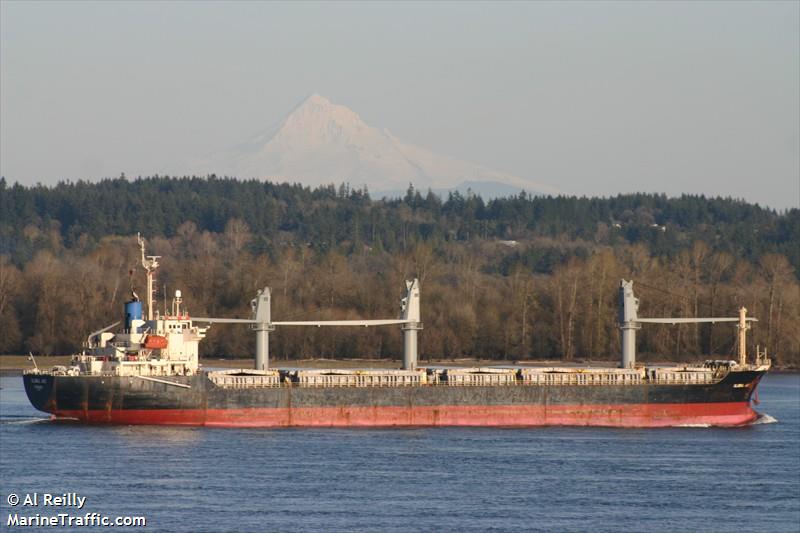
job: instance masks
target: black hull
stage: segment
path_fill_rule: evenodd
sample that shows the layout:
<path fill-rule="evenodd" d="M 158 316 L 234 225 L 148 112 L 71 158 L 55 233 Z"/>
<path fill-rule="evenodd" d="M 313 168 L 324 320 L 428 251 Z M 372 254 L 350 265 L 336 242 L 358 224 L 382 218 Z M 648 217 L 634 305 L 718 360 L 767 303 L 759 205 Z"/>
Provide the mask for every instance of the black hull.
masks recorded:
<path fill-rule="evenodd" d="M 285 384 L 278 386 L 235 389 L 216 386 L 204 372 L 194 376 L 171 376 L 158 381 L 139 377 L 92 376 L 68 376 L 45 374 L 24 375 L 25 388 L 32 405 L 59 418 L 70 418 L 95 423 L 260 426 L 266 427 L 283 426 L 499 425 L 506 426 L 565 425 L 652 426 L 695 424 L 738 425 L 749 423 L 757 416 L 750 406 L 751 397 L 764 371 L 731 371 L 721 381 L 711 384 L 692 384 L 546 385 L 521 384 L 488 386 L 425 385 L 389 387 L 307 387 Z"/>

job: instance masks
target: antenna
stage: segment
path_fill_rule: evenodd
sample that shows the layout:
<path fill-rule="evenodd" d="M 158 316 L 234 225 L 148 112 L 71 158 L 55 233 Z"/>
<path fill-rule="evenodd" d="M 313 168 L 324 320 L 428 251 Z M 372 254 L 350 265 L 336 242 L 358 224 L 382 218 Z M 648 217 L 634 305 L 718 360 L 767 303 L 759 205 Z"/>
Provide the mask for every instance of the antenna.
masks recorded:
<path fill-rule="evenodd" d="M 141 253 L 141 263 L 146 272 L 147 280 L 147 296 L 148 320 L 153 320 L 153 298 L 155 291 L 154 285 L 155 275 L 155 271 L 159 266 L 158 259 L 162 256 L 145 255 L 145 241 L 137 231 L 137 241 L 140 247 Z"/>

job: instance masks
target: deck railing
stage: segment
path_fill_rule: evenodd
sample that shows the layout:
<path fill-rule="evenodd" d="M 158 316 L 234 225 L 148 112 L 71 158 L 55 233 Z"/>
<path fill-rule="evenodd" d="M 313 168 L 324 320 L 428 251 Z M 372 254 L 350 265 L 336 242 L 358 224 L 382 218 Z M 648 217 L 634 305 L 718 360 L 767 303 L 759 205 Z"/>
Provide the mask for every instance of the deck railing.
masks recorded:
<path fill-rule="evenodd" d="M 428 374 L 421 372 L 403 374 L 397 373 L 334 373 L 330 374 L 318 373 L 303 374 L 294 372 L 263 375 L 253 375 L 209 374 L 209 378 L 217 386 L 227 388 L 297 387 L 352 387 L 356 388 L 375 387 L 379 388 L 392 387 L 442 386 L 451 387 L 494 386 L 628 386 L 645 384 L 656 385 L 696 385 L 716 383 L 724 377 L 712 370 L 700 369 L 653 369 L 646 372 L 639 370 L 579 371 L 545 371 L 525 368 L 505 372 L 471 373 L 461 371 L 448 375 L 446 371 L 438 371 Z"/>

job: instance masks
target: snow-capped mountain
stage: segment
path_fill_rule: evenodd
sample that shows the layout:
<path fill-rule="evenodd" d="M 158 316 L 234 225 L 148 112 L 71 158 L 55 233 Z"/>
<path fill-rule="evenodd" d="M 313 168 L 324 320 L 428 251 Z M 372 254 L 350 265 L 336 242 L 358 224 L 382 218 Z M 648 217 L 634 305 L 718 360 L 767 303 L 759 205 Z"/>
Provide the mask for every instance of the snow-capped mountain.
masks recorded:
<path fill-rule="evenodd" d="M 456 189 L 466 181 L 490 189 L 492 182 L 507 192 L 509 187 L 533 193 L 558 193 L 552 187 L 451 157 L 441 155 L 401 141 L 386 130 L 380 130 L 365 123 L 355 112 L 344 106 L 334 104 L 324 97 L 315 94 L 309 97 L 292 111 L 275 127 L 230 150 L 218 153 L 193 166 L 196 173 L 297 182 L 311 186 L 348 182 L 355 187 L 367 186 L 371 192 L 390 191 L 405 191 L 410 183 L 420 190 L 434 189 L 439 190 Z"/>

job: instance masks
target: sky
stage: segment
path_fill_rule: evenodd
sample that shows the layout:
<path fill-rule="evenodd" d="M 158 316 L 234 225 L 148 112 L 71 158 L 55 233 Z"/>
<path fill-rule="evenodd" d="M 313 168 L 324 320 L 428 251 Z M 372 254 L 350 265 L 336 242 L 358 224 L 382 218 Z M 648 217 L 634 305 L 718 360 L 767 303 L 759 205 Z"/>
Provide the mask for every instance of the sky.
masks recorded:
<path fill-rule="evenodd" d="M 740 198 L 778 209 L 800 207 L 800 2 L 563 2 L 465 3 L 91 2 L 22 2 L 0 1 L 0 172 L 8 182 L 53 184 L 61 180 L 185 173 L 190 162 L 235 145 L 276 123 L 309 94 L 317 93 L 354 110 L 369 124 L 416 145 L 557 187 L 565 193 L 590 196 L 634 192 L 692 193 Z"/>

